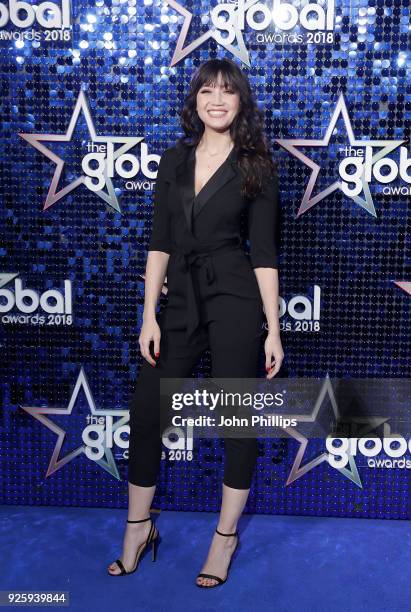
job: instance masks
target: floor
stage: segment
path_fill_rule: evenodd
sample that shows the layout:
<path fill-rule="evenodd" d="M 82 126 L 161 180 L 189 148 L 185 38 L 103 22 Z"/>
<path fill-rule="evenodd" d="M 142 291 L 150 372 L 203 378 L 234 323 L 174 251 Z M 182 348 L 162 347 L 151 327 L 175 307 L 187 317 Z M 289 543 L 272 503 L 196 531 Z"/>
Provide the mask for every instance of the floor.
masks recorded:
<path fill-rule="evenodd" d="M 76 611 L 186 611 L 213 611 L 217 610 L 295 612 L 401 612 L 411 609 L 411 537 L 409 521 L 304 517 L 293 516 L 243 515 L 239 525 L 241 545 L 232 564 L 228 581 L 222 586 L 209 590 L 196 588 L 194 580 L 206 556 L 210 540 L 218 519 L 215 513 L 164 512 L 153 514 L 162 537 L 155 563 L 151 562 L 151 552 L 143 557 L 137 571 L 129 576 L 114 578 L 106 573 L 107 565 L 120 555 L 126 510 L 32 506 L 0 506 L 1 579 L 0 590 L 60 590 L 69 592 L 70 602 L 68 609 Z"/>

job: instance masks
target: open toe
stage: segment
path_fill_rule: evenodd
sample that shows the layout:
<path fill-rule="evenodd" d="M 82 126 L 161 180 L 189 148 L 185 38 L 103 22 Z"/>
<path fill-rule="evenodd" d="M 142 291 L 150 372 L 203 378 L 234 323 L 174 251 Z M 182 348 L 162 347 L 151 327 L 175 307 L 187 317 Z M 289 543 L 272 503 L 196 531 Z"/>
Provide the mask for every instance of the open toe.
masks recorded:
<path fill-rule="evenodd" d="M 160 539 L 158 531 L 150 517 L 139 520 L 127 520 L 127 523 L 140 523 L 151 520 L 150 528 L 146 540 L 138 545 L 133 566 L 130 570 L 126 569 L 121 559 L 118 559 L 109 566 L 107 571 L 110 576 L 122 576 L 134 573 L 137 570 L 140 559 L 143 553 L 148 550 L 149 543 L 152 545 L 152 561 L 155 561 L 156 555 L 156 548 Z M 115 563 L 120 571 L 116 571 Z"/>
<path fill-rule="evenodd" d="M 108 572 L 113 575 L 118 575 L 120 572 L 121 571 L 117 563 L 115 562 L 108 567 Z"/>
<path fill-rule="evenodd" d="M 228 566 L 226 575 L 224 579 L 212 574 L 201 573 L 197 575 L 196 584 L 198 587 L 207 588 L 212 588 L 224 584 L 228 578 L 228 574 L 231 563 L 232 557 L 238 545 L 239 541 L 239 534 L 237 530 L 235 533 L 227 534 L 221 532 L 216 528 L 216 532 L 220 535 L 228 537 L 231 536 L 236 536 L 237 540 L 236 545 L 231 555 L 231 558 Z M 205 580 L 200 583 L 198 580 L 199 578 L 211 580 L 213 583 L 206 582 Z"/>

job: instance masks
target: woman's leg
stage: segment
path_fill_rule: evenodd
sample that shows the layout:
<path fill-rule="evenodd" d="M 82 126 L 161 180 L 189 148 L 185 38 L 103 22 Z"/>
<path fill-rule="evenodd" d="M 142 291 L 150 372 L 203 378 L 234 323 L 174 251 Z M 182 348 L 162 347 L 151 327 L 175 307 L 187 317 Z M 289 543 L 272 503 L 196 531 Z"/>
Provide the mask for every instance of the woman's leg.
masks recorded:
<path fill-rule="evenodd" d="M 204 330 L 199 332 L 197 341 L 186 345 L 184 331 L 163 331 L 160 343 L 160 355 L 154 368 L 144 359 L 133 395 L 130 401 L 130 426 L 128 472 L 128 520 L 138 520 L 148 517 L 156 487 L 156 481 L 160 467 L 162 444 L 160 433 L 160 378 L 188 377 L 207 345 L 207 337 Z M 147 539 L 150 528 L 150 520 L 142 523 L 127 523 L 123 543 L 123 553 L 121 559 L 126 569 L 132 568 L 138 546 Z M 109 566 L 110 573 L 117 574 L 121 571 L 115 562 Z"/>
<path fill-rule="evenodd" d="M 264 332 L 262 325 L 264 317 L 261 305 L 258 301 L 246 300 L 232 296 L 221 296 L 220 317 L 218 321 L 211 321 L 209 328 L 209 337 L 212 365 L 212 378 L 256 378 L 258 374 L 258 360 L 262 345 L 261 338 Z M 235 533 L 238 521 L 242 513 L 248 497 L 257 458 L 258 444 L 256 438 L 225 438 L 225 462 L 222 492 L 222 504 L 217 529 L 223 533 Z M 200 572 L 219 576 L 224 579 L 231 556 L 236 545 L 237 537 L 224 537 L 214 532 L 207 559 Z M 199 577 L 197 583 L 211 586 L 216 583 L 214 579 Z"/>

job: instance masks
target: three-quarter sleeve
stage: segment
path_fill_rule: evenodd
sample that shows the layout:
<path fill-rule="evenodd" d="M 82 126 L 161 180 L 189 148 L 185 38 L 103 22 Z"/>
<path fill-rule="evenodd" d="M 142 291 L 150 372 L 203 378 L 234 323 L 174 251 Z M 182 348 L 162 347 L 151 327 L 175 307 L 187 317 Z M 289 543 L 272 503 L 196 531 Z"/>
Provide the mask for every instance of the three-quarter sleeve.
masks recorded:
<path fill-rule="evenodd" d="M 148 247 L 148 251 L 161 251 L 170 254 L 171 250 L 170 217 L 168 202 L 168 195 L 169 181 L 167 177 L 167 153 L 169 150 L 168 148 L 162 155 L 160 159 L 154 192 L 153 205 L 154 208 L 152 222 L 152 231 Z"/>
<path fill-rule="evenodd" d="M 262 267 L 266 267 L 278 269 L 278 260 L 277 243 L 279 216 L 279 195 L 278 174 L 276 174 L 265 181 L 264 187 L 262 192 L 250 202 L 248 210 L 248 231 L 250 246 L 250 259 L 253 268 Z"/>

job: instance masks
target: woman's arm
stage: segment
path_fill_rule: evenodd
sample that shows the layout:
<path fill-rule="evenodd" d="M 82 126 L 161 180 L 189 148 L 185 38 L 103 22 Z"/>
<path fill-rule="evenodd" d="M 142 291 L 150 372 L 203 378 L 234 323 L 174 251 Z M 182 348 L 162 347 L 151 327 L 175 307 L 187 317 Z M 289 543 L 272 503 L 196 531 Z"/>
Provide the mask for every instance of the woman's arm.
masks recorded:
<path fill-rule="evenodd" d="M 273 336 L 280 335 L 279 316 L 279 278 L 278 269 L 268 268 L 255 268 L 254 271 L 255 272 L 261 295 L 268 326 L 268 333 Z"/>
<path fill-rule="evenodd" d="M 279 278 L 277 269 L 267 268 L 255 268 L 255 272 L 261 295 L 268 326 L 268 334 L 264 344 L 266 358 L 265 363 L 267 374 L 267 379 L 270 379 L 277 374 L 281 366 L 284 356 L 280 335 L 279 316 Z"/>
<path fill-rule="evenodd" d="M 167 198 L 168 198 L 167 162 L 168 150 L 166 150 L 160 160 L 156 181 L 154 197 L 154 208 L 152 230 L 148 251 L 145 274 L 145 292 L 143 316 L 143 323 L 139 339 L 141 354 L 153 367 L 156 363 L 150 353 L 150 342 L 154 341 L 154 356 L 159 357 L 161 332 L 156 319 L 156 307 L 164 282 L 171 250 L 170 217 Z"/>
<path fill-rule="evenodd" d="M 145 275 L 145 294 L 143 316 L 143 321 L 155 319 L 157 303 L 165 280 L 169 257 L 168 253 L 153 250 L 148 252 Z"/>
<path fill-rule="evenodd" d="M 284 357 L 280 336 L 279 313 L 279 285 L 277 244 L 277 237 L 279 221 L 279 210 L 278 175 L 267 180 L 262 193 L 251 202 L 249 208 L 248 224 L 250 244 L 250 260 L 256 276 L 268 325 L 268 334 L 265 342 L 266 368 L 268 380 L 276 375 L 280 368 Z"/>

